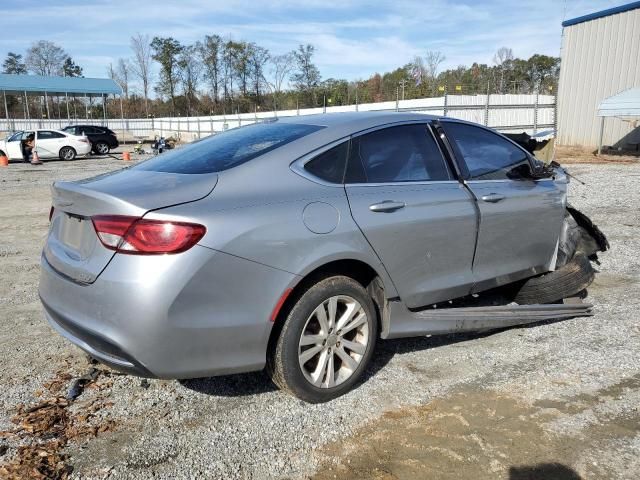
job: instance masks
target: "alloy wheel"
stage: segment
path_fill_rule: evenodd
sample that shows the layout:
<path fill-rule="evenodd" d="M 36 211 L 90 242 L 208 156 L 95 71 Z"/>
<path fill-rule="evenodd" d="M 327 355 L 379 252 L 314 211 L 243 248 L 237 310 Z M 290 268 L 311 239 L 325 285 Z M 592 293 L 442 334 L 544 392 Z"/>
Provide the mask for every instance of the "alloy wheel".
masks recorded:
<path fill-rule="evenodd" d="M 307 320 L 299 340 L 298 353 L 299 364 L 305 378 L 314 386 L 320 388 L 332 388 L 338 386 L 352 376 L 362 361 L 370 339 L 369 322 L 364 309 L 360 303 L 350 296 L 339 295 L 330 297 L 321 303 L 312 313 Z"/>

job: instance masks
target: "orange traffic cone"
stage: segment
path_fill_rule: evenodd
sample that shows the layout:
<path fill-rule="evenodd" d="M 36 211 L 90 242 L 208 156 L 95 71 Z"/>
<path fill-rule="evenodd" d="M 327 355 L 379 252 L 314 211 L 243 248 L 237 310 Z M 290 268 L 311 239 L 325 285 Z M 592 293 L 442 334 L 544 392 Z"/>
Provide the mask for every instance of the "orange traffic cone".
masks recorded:
<path fill-rule="evenodd" d="M 42 164 L 42 161 L 40 160 L 36 150 L 33 150 L 32 155 L 31 164 L 34 165 L 38 165 Z"/>
<path fill-rule="evenodd" d="M 7 167 L 9 163 L 8 161 L 8 157 L 7 157 L 3 155 L 1 156 L 0 157 L 0 167 Z"/>
<path fill-rule="evenodd" d="M 124 151 L 122 155 L 123 155 L 123 161 L 129 161 L 131 160 L 130 153 L 131 152 L 125 151 Z"/>

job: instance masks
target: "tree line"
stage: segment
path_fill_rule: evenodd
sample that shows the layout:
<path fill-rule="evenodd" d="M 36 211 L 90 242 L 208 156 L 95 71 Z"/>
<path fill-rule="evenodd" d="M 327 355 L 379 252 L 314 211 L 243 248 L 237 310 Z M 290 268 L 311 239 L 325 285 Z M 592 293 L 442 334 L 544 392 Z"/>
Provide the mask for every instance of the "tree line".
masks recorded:
<path fill-rule="evenodd" d="M 312 44 L 300 45 L 292 51 L 276 54 L 254 42 L 226 39 L 219 35 L 208 35 L 192 44 L 184 44 L 172 37 L 150 36 L 138 33 L 130 38 L 131 55 L 106 66 L 106 73 L 123 88 L 122 107 L 127 117 L 156 116 L 185 116 L 240 113 L 374 102 L 441 96 L 445 94 L 555 93 L 560 65 L 559 58 L 536 54 L 527 59 L 516 58 L 510 48 L 502 47 L 496 53 L 491 64 L 478 63 L 441 70 L 445 57 L 441 52 L 429 51 L 390 72 L 375 73 L 367 79 L 350 81 L 345 79 L 323 78 L 314 58 L 316 50 Z M 4 73 L 19 74 L 57 75 L 75 77 L 83 75 L 83 70 L 59 45 L 41 39 L 32 45 L 24 55 L 10 51 L 2 65 Z M 92 117 L 102 117 L 102 104 L 84 106 Z M 120 107 L 117 101 L 109 100 L 110 116 L 119 116 Z M 12 100 L 11 110 L 19 109 L 18 101 Z M 45 116 L 50 114 L 48 109 L 40 108 Z"/>

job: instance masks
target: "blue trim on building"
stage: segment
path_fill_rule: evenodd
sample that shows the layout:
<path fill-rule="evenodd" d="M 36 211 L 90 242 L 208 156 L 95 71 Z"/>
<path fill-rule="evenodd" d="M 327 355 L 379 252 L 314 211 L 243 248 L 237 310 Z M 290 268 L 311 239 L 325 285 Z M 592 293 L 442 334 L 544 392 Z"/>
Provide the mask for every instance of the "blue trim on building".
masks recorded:
<path fill-rule="evenodd" d="M 122 95 L 122 89 L 114 80 L 108 79 L 87 78 L 77 77 L 55 77 L 31 75 L 0 74 L 0 91 L 23 93 L 22 92 L 57 94 L 61 95 L 68 94 L 77 94 L 93 96 L 98 96 L 111 94 Z"/>
<path fill-rule="evenodd" d="M 563 27 L 565 27 L 574 25 L 588 21 L 601 18 L 635 9 L 640 8 L 640 1 L 636 1 L 630 3 L 597 12 L 579 17 L 567 20 L 561 23 Z"/>

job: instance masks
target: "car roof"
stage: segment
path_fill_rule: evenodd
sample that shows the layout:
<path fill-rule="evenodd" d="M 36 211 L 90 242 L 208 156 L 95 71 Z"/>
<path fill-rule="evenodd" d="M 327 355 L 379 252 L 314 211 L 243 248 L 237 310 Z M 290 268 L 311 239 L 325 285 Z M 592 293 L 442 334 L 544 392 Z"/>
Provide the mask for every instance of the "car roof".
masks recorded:
<path fill-rule="evenodd" d="M 408 121 L 429 121 L 438 119 L 441 117 L 417 112 L 367 111 L 369 112 L 351 112 L 320 114 L 306 115 L 302 116 L 280 117 L 276 121 L 284 123 L 315 125 L 327 127 L 327 129 L 343 131 L 345 134 L 392 123 Z"/>

